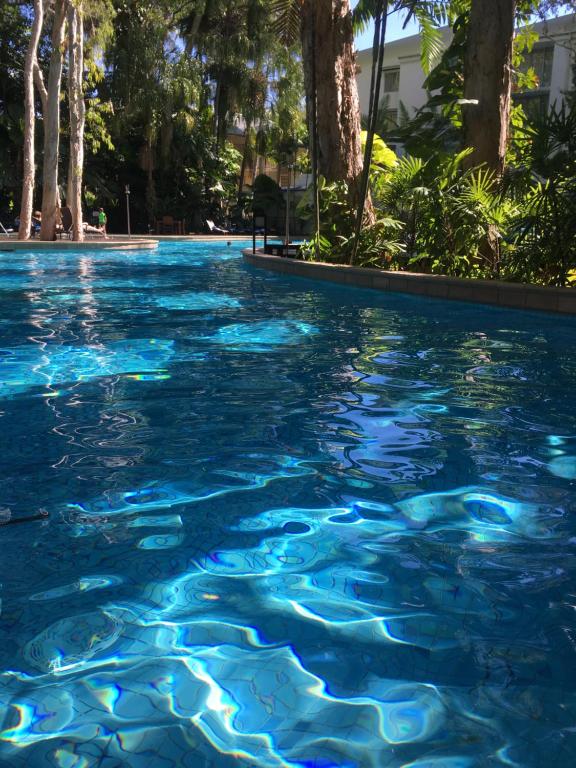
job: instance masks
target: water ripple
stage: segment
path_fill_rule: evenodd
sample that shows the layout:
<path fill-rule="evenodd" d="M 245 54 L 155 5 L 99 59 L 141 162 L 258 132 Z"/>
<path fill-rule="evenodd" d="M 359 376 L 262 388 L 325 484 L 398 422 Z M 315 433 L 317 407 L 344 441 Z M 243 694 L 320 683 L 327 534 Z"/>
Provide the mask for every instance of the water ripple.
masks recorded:
<path fill-rule="evenodd" d="M 576 324 L 571 320 L 316 284 L 246 268 L 236 247 L 164 242 L 158 252 L 18 253 L 0 261 L 3 307 L 0 376 L 2 457 L 0 525 L 0 764 L 14 768 L 176 768 L 479 768 L 497 766 L 569 768 L 576 762 L 575 488 L 576 422 Z M 35 523 L 28 518 L 40 507 L 48 513 Z"/>

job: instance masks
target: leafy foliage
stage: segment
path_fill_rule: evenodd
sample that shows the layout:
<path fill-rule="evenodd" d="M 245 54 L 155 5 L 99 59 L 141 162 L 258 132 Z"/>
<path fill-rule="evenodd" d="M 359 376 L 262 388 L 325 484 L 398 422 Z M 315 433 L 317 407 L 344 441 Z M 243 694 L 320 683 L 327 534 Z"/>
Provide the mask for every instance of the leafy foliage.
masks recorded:
<path fill-rule="evenodd" d="M 512 256 L 505 265 L 506 274 L 510 278 L 555 285 L 574 284 L 576 272 L 576 105 L 564 105 L 559 109 L 553 109 L 548 115 L 535 117 L 523 130 L 522 165 L 509 180 L 508 193 L 519 200 L 518 214 L 510 222 L 510 238 L 514 245 Z"/>
<path fill-rule="evenodd" d="M 0 161 L 0 221 L 11 215 L 15 200 L 19 192 L 20 177 L 18 173 L 20 150 L 23 140 L 22 123 L 24 110 L 23 103 L 23 80 L 24 60 L 27 42 L 27 30 L 28 20 L 15 5 L 8 3 L 0 3 L 0 74 L 0 144 L 2 151 Z"/>
<path fill-rule="evenodd" d="M 319 187 L 321 223 L 320 236 L 306 243 L 301 250 L 302 259 L 313 260 L 317 258 L 323 261 L 338 263 L 348 263 L 354 246 L 355 234 L 354 227 L 356 210 L 350 205 L 350 197 L 347 185 L 343 182 L 326 183 L 321 177 Z M 405 250 L 400 238 L 402 223 L 389 216 L 380 216 L 372 223 L 362 227 L 358 250 L 359 258 L 357 262 L 359 266 L 386 267 Z M 298 206 L 299 215 L 304 219 L 312 217 L 312 205 L 311 194 L 307 193 Z"/>
<path fill-rule="evenodd" d="M 396 264 L 398 268 L 411 268 L 419 271 L 463 276 L 491 277 L 491 263 L 484 257 L 482 245 L 492 231 L 501 240 L 505 224 L 515 205 L 500 194 L 495 178 L 490 172 L 480 169 L 462 171 L 461 165 L 468 151 L 464 151 L 453 157 L 437 157 L 426 161 L 411 157 L 402 158 L 393 173 L 378 189 L 378 204 L 403 222 L 403 239 L 407 256 Z"/>

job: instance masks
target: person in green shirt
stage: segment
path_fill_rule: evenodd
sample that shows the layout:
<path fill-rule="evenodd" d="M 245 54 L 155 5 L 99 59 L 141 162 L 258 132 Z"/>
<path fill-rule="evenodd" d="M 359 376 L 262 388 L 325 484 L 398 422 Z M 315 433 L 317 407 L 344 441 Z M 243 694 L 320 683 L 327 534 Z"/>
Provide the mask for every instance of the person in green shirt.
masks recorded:
<path fill-rule="evenodd" d="M 100 208 L 98 214 L 98 223 L 100 231 L 103 233 L 105 239 L 107 239 L 107 233 L 106 229 L 107 225 L 107 217 L 105 212 L 103 208 Z"/>

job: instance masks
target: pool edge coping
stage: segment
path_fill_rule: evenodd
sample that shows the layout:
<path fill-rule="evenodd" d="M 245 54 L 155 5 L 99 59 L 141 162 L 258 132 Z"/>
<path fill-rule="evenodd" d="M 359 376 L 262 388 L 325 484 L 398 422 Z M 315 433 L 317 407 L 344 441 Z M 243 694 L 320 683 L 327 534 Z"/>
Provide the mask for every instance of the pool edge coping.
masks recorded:
<path fill-rule="evenodd" d="M 549 312 L 564 315 L 576 315 L 576 288 L 558 288 L 500 281 L 478 280 L 408 272 L 397 272 L 378 269 L 329 264 L 324 262 L 309 262 L 283 257 L 264 254 L 260 248 L 254 255 L 251 249 L 243 249 L 243 258 L 253 266 L 316 280 L 322 280 L 362 288 L 413 294 L 433 298 L 499 306 L 511 309 L 520 309 Z"/>
<path fill-rule="evenodd" d="M 19 240 L 12 238 L 0 240 L 0 253 L 21 251 L 30 252 L 87 251 L 129 250 L 146 249 L 150 250 L 158 248 L 160 242 L 154 238 L 115 238 L 104 239 L 86 239 L 80 242 L 70 240 L 42 241 L 33 239 L 27 240 Z"/>

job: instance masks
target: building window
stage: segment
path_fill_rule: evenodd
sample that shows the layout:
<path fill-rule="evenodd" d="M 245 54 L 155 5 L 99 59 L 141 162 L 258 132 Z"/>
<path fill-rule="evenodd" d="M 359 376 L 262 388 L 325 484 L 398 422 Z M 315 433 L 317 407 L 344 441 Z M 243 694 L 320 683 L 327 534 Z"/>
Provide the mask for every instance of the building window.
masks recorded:
<path fill-rule="evenodd" d="M 376 131 L 379 135 L 385 138 L 396 133 L 399 127 L 398 121 L 399 119 L 399 114 L 397 109 L 389 109 L 382 106 L 379 111 L 378 116 Z"/>
<path fill-rule="evenodd" d="M 533 69 L 538 79 L 538 88 L 543 89 L 549 88 L 551 83 L 552 69 L 554 49 L 554 45 L 546 45 L 544 46 L 535 46 L 532 51 L 525 55 L 521 68 L 522 72 L 527 72 L 529 68 Z"/>
<path fill-rule="evenodd" d="M 387 69 L 383 71 L 384 77 L 384 92 L 387 93 L 399 92 L 400 68 L 395 68 L 393 69 Z"/>
<path fill-rule="evenodd" d="M 386 121 L 387 131 L 393 131 L 398 128 L 398 109 L 387 109 L 386 112 Z"/>
<path fill-rule="evenodd" d="M 549 104 L 549 92 L 543 93 L 539 91 L 528 91 L 526 92 L 514 94 L 514 103 L 522 105 L 525 114 L 528 118 L 535 119 L 547 115 Z"/>

